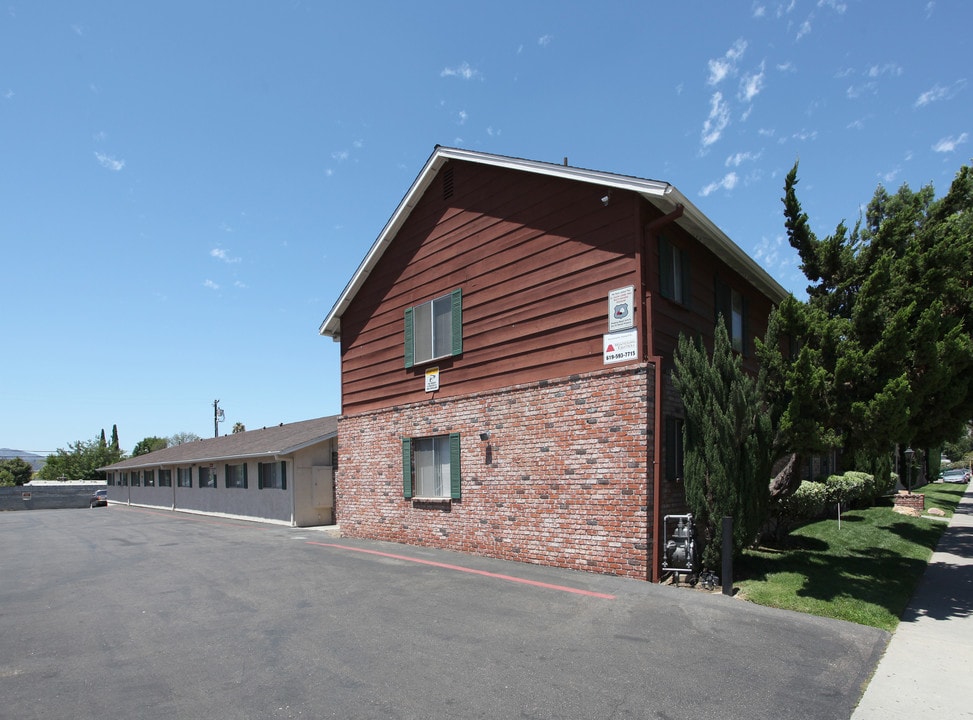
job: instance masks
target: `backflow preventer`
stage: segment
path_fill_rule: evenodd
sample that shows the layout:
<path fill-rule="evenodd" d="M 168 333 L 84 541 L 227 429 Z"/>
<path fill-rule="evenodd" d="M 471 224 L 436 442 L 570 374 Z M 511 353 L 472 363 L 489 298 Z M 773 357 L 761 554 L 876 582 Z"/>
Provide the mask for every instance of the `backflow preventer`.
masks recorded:
<path fill-rule="evenodd" d="M 663 521 L 663 534 L 667 539 L 664 548 L 664 556 L 662 566 L 663 572 L 670 572 L 678 574 L 683 573 L 690 575 L 695 575 L 695 533 L 692 514 L 684 515 L 665 515 Z"/>
<path fill-rule="evenodd" d="M 694 522 L 691 514 L 683 515 L 666 515 L 663 519 L 663 533 L 666 538 L 662 567 L 663 573 L 672 573 L 678 585 L 682 574 L 686 574 L 692 587 L 699 583 L 705 588 L 711 590 L 719 585 L 719 577 L 708 570 L 698 571 Z"/>

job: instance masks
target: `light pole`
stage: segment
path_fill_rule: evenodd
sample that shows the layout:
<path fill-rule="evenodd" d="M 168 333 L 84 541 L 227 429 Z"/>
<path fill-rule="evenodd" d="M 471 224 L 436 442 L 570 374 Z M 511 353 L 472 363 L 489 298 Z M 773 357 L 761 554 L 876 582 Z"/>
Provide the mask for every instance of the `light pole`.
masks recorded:
<path fill-rule="evenodd" d="M 912 477 L 912 465 L 915 452 L 909 445 L 904 452 L 906 460 L 907 468 L 907 490 L 911 495 Z"/>

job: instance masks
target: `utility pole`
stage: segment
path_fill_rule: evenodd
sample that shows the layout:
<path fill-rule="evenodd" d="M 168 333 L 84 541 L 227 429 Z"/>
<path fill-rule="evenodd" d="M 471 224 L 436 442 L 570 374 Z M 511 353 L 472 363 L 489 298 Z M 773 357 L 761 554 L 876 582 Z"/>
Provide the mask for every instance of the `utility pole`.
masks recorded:
<path fill-rule="evenodd" d="M 216 399 L 213 403 L 214 411 L 214 437 L 219 438 L 218 423 L 224 421 L 224 413 L 223 409 L 219 408 L 219 404 L 220 400 Z"/>

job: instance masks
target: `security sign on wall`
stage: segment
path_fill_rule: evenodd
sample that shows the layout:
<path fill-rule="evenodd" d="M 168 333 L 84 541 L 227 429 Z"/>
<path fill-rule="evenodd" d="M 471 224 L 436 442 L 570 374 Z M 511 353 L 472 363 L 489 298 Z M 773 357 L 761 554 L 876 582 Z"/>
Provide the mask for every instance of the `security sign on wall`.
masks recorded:
<path fill-rule="evenodd" d="M 635 327 L 634 314 L 634 285 L 609 291 L 609 321 L 608 328 L 610 333 L 626 330 Z"/>
<path fill-rule="evenodd" d="M 639 356 L 638 349 L 638 336 L 636 328 L 622 332 L 603 334 L 603 361 L 604 365 L 633 360 L 637 360 Z"/>

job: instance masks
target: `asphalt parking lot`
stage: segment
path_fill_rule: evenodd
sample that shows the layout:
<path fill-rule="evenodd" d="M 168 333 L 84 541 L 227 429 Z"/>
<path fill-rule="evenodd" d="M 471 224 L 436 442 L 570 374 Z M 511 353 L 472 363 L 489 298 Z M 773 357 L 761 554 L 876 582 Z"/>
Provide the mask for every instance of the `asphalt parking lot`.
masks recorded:
<path fill-rule="evenodd" d="M 111 505 L 105 509 L 0 512 L 0 715 L 21 720 L 99 718 L 181 719 L 270 718 L 494 718 L 829 719 L 848 719 L 890 636 L 876 629 L 759 607 L 724 596 L 611 577 L 505 562 L 410 546 L 334 538 L 313 529 L 297 529 Z"/>

